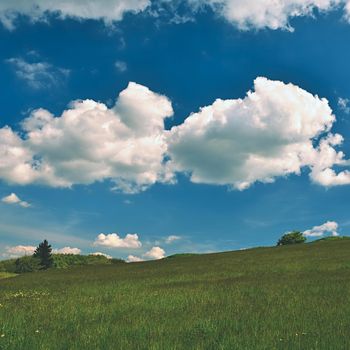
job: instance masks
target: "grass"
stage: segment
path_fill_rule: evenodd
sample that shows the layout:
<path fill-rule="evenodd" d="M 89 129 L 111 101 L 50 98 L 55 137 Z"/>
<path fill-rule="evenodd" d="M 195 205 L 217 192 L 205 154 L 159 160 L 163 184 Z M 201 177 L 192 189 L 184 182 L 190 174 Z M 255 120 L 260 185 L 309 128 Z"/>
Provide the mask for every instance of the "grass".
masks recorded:
<path fill-rule="evenodd" d="M 0 280 L 0 349 L 133 349 L 167 350 L 172 349 L 267 349 L 326 349 L 350 349 L 350 241 L 337 241 L 318 244 L 308 244 L 203 255 L 188 256 L 183 259 L 165 259 L 161 261 L 127 264 L 77 267 L 66 270 L 56 270 L 21 275 L 11 279 Z"/>
<path fill-rule="evenodd" d="M 1 272 L 0 273 L 0 279 L 8 278 L 16 276 L 16 275 L 15 273 Z"/>

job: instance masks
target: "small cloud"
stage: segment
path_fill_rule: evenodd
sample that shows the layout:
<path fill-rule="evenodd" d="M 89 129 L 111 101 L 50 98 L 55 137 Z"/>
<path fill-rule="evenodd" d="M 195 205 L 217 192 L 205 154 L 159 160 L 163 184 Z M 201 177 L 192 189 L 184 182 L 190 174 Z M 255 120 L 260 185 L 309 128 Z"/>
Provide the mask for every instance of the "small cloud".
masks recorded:
<path fill-rule="evenodd" d="M 168 236 L 165 240 L 165 243 L 168 244 L 174 243 L 173 242 L 181 239 L 181 237 L 179 236 L 173 235 Z"/>
<path fill-rule="evenodd" d="M 124 237 L 126 238 L 121 238 L 118 234 L 114 233 L 105 235 L 106 234 L 100 233 L 102 234 L 99 234 L 95 241 L 93 245 L 96 246 L 105 246 L 111 248 L 140 248 L 143 244 L 140 242 L 137 234 L 128 234 Z"/>
<path fill-rule="evenodd" d="M 322 225 L 319 226 L 315 226 L 311 229 L 307 230 L 303 232 L 304 236 L 309 237 L 319 237 L 323 236 L 327 233 L 331 233 L 332 236 L 338 236 L 339 234 L 337 233 L 338 227 L 339 226 L 337 222 L 332 221 L 328 221 Z"/>
<path fill-rule="evenodd" d="M 165 252 L 162 248 L 158 247 L 153 247 L 153 248 L 144 254 L 143 255 L 144 257 L 157 260 L 162 259 L 165 257 Z"/>
<path fill-rule="evenodd" d="M 5 250 L 5 254 L 4 252 L 3 257 L 10 258 L 15 258 L 23 256 L 29 256 L 33 255 L 36 248 L 37 247 L 31 246 L 17 245 L 19 246 L 7 247 Z"/>
<path fill-rule="evenodd" d="M 59 85 L 61 83 L 69 76 L 71 70 L 56 67 L 49 63 L 37 61 L 38 62 L 28 62 L 21 58 L 11 58 L 6 60 L 14 69 L 17 77 L 22 80 L 30 87 L 37 90 L 48 88 Z"/>
<path fill-rule="evenodd" d="M 65 248 L 58 249 L 54 249 L 53 252 L 55 254 L 69 254 L 78 255 L 82 252 L 81 251 L 79 248 L 63 247 Z"/>
<path fill-rule="evenodd" d="M 112 259 L 113 257 L 107 254 L 100 252 L 93 252 L 95 253 L 91 253 L 88 255 L 97 256 L 103 256 L 107 258 L 108 259 Z"/>
<path fill-rule="evenodd" d="M 11 194 L 2 198 L 2 202 L 11 205 L 18 205 L 24 208 L 28 208 L 31 206 L 28 202 L 24 201 L 21 200 L 15 193 L 11 193 Z"/>
<path fill-rule="evenodd" d="M 141 258 L 133 255 L 129 255 L 127 258 L 127 262 L 140 262 L 145 261 Z"/>
<path fill-rule="evenodd" d="M 128 67 L 127 68 L 127 63 L 123 61 L 116 61 L 115 64 L 116 69 L 120 72 L 122 73 L 126 71 L 127 71 Z"/>
<path fill-rule="evenodd" d="M 344 113 L 349 114 L 350 112 L 350 108 L 349 106 L 350 100 L 346 98 L 341 98 L 341 96 L 338 100 L 338 105 L 339 109 L 343 111 Z"/>

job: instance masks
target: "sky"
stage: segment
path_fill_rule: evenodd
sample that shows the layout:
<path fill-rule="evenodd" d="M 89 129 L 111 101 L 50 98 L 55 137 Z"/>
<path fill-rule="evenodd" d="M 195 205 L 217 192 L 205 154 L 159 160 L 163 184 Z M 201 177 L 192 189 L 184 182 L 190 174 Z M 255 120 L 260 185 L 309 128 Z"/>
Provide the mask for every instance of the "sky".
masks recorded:
<path fill-rule="evenodd" d="M 310 240 L 330 235 L 347 235 L 350 224 L 348 201 L 350 190 L 349 154 L 350 124 L 350 48 L 350 2 L 342 0 L 262 0 L 251 2 L 240 0 L 109 0 L 72 2 L 64 0 L 4 0 L 0 8 L 0 259 L 30 254 L 43 239 L 48 239 L 56 253 L 104 254 L 132 261 L 159 259 L 171 254 L 188 252 L 205 253 L 274 245 L 281 235 L 292 230 L 299 230 Z"/>

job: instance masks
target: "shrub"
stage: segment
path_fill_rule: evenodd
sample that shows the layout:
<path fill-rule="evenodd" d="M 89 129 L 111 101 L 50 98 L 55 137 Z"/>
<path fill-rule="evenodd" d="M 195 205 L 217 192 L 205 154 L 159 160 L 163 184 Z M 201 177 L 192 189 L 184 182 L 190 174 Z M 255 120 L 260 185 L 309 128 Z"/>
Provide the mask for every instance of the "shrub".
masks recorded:
<path fill-rule="evenodd" d="M 296 244 L 303 243 L 306 241 L 306 237 L 299 231 L 292 231 L 292 232 L 284 234 L 278 241 L 277 243 L 278 247 L 279 245 L 283 245 Z"/>
<path fill-rule="evenodd" d="M 38 271 L 42 268 L 41 264 L 39 259 L 31 256 L 27 256 L 19 258 L 15 261 L 15 273 L 22 273 Z"/>

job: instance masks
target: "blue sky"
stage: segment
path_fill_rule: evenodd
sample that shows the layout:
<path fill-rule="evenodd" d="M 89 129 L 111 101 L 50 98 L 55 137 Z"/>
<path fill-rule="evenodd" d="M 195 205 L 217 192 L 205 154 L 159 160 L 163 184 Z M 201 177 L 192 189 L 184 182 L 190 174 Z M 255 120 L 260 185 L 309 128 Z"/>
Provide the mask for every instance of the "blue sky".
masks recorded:
<path fill-rule="evenodd" d="M 350 50 L 347 44 L 350 34 L 345 1 L 328 2 L 287 0 L 277 14 L 269 1 L 262 1 L 258 11 L 241 1 L 221 0 L 207 2 L 208 6 L 198 8 L 195 1 L 131 1 L 125 10 L 112 11 L 114 6 L 126 4 L 121 0 L 102 0 L 98 10 L 89 12 L 91 1 L 85 0 L 75 7 L 61 9 L 59 1 L 32 0 L 28 2 L 13 1 L 0 5 L 0 155 L 0 238 L 0 256 L 4 258 L 27 252 L 46 237 L 56 249 L 79 248 L 83 254 L 101 252 L 115 257 L 151 259 L 180 252 L 211 252 L 274 244 L 284 232 L 295 229 L 305 231 L 311 239 L 335 233 L 346 235 L 350 225 L 348 204 L 350 177 L 348 172 L 350 100 L 349 72 Z M 112 125 L 114 129 L 106 135 L 102 125 Z M 331 140 L 337 133 L 343 136 L 343 142 Z M 212 106 L 200 112 L 202 106 Z M 254 97 L 246 97 L 249 90 Z"/>

